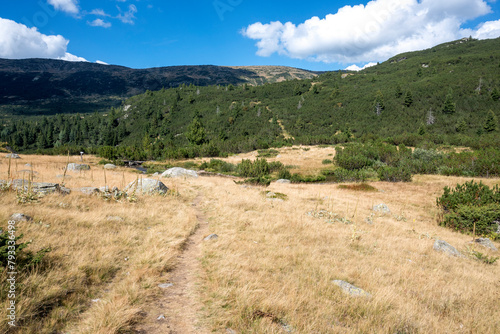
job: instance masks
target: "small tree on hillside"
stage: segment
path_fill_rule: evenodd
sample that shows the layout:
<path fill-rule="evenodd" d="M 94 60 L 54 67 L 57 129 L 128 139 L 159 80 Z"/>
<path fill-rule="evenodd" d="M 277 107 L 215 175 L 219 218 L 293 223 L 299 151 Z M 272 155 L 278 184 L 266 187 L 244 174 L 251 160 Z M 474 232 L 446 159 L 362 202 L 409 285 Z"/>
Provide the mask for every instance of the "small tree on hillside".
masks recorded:
<path fill-rule="evenodd" d="M 446 99 L 443 108 L 443 112 L 447 114 L 451 114 L 455 112 L 456 110 L 455 102 L 454 104 L 453 101 L 452 92 L 450 91 L 446 97 Z"/>
<path fill-rule="evenodd" d="M 380 115 L 383 110 L 385 109 L 384 98 L 382 92 L 379 90 L 377 93 L 374 103 L 375 105 L 375 111 L 377 115 Z"/>
<path fill-rule="evenodd" d="M 186 134 L 186 138 L 188 139 L 190 143 L 195 145 L 199 145 L 203 144 L 207 142 L 205 129 L 203 125 L 200 120 L 199 120 L 196 116 L 188 127 Z"/>
<path fill-rule="evenodd" d="M 484 129 L 486 132 L 490 132 L 497 131 L 498 127 L 498 120 L 495 114 L 492 110 L 489 110 L 488 115 L 484 124 Z"/>
<path fill-rule="evenodd" d="M 410 107 L 413 103 L 413 97 L 411 91 L 408 90 L 406 93 L 405 97 L 404 104 L 406 107 Z"/>

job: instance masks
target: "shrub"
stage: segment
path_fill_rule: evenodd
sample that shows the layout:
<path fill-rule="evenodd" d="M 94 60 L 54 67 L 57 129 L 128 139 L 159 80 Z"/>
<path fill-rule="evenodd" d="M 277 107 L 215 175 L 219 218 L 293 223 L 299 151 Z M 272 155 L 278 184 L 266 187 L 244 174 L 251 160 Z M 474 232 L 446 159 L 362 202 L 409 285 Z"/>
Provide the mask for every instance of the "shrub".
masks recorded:
<path fill-rule="evenodd" d="M 46 248 L 42 249 L 35 253 L 34 253 L 25 249 L 29 246 L 30 242 L 22 243 L 18 243 L 16 242 L 24 236 L 22 234 L 18 236 L 13 240 L 16 243 L 14 248 L 8 243 L 12 241 L 10 238 L 9 231 L 7 230 L 0 234 L 0 263 L 2 267 L 7 267 L 9 264 L 9 260 L 16 263 L 17 269 L 26 268 L 30 268 L 40 263 L 45 255 L 47 253 L 51 251 L 50 248 Z M 8 252 L 15 248 L 15 260 L 12 260 L 12 253 L 10 254 Z"/>
<path fill-rule="evenodd" d="M 444 215 L 444 219 L 439 225 L 452 228 L 463 233 L 472 233 L 475 225 L 475 233 L 478 235 L 487 235 L 496 232 L 497 226 L 494 221 L 500 220 L 500 204 L 489 204 L 484 206 L 462 205 L 458 206 L 454 211 Z"/>
<path fill-rule="evenodd" d="M 290 179 L 292 183 L 309 183 L 322 182 L 326 181 L 326 176 L 322 175 L 312 176 L 305 176 L 298 174 L 293 174 Z"/>
<path fill-rule="evenodd" d="M 393 167 L 387 166 L 389 167 L 383 167 L 378 169 L 378 176 L 381 181 L 396 182 L 412 182 L 412 174 L 410 169 L 406 167 Z"/>
<path fill-rule="evenodd" d="M 204 162 L 200 165 L 200 169 L 219 173 L 230 173 L 235 171 L 236 170 L 236 166 L 232 164 L 219 159 L 211 159 L 209 163 L 208 162 Z"/>
<path fill-rule="evenodd" d="M 334 163 L 333 162 L 333 161 L 329 159 L 324 159 L 322 162 L 322 164 L 326 165 Z"/>
<path fill-rule="evenodd" d="M 500 190 L 497 184 L 492 190 L 486 185 L 481 182 L 477 183 L 473 180 L 472 180 L 461 185 L 457 184 L 456 188 L 452 189 L 445 187 L 443 195 L 437 199 L 437 206 L 441 208 L 446 213 L 455 211 L 459 208 L 457 207 L 466 205 L 471 206 L 483 206 L 494 203 L 500 204 Z"/>

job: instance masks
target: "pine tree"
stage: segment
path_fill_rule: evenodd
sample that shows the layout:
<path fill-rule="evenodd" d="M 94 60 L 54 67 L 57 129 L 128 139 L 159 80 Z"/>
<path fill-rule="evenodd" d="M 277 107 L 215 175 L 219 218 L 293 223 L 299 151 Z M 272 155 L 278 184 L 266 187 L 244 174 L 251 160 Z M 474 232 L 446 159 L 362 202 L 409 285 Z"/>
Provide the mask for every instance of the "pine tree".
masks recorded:
<path fill-rule="evenodd" d="M 455 112 L 456 108 L 455 103 L 453 103 L 453 99 L 451 91 L 446 97 L 446 99 L 443 107 L 443 111 L 444 113 L 451 114 Z"/>
<path fill-rule="evenodd" d="M 413 97 L 411 91 L 408 90 L 406 93 L 405 97 L 404 104 L 406 107 L 410 107 L 413 103 Z"/>
<path fill-rule="evenodd" d="M 500 99 L 500 93 L 497 88 L 494 88 L 491 94 L 491 98 L 495 101 L 499 101 Z"/>
<path fill-rule="evenodd" d="M 486 132 L 490 132 L 497 131 L 498 127 L 498 119 L 494 112 L 491 110 L 489 110 L 488 115 L 484 124 L 484 129 Z"/>
<path fill-rule="evenodd" d="M 194 118 L 190 125 L 188 127 L 186 134 L 186 136 L 190 143 L 196 145 L 200 145 L 207 142 L 206 138 L 206 134 L 204 126 L 198 118 Z"/>
<path fill-rule="evenodd" d="M 375 111 L 377 115 L 380 115 L 383 110 L 385 109 L 384 98 L 382 92 L 379 90 L 377 93 L 376 98 L 374 102 L 375 107 Z"/>

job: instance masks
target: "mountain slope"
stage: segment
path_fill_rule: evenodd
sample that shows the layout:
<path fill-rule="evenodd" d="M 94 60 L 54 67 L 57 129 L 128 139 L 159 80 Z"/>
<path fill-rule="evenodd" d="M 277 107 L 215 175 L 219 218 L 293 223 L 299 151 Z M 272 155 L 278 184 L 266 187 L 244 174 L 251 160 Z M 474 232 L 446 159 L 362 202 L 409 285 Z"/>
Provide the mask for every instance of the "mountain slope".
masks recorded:
<path fill-rule="evenodd" d="M 314 72 L 284 67 L 259 67 L 259 69 L 242 67 L 235 68 L 216 66 L 179 66 L 144 69 L 132 69 L 127 67 L 80 62 L 69 62 L 58 60 L 42 59 L 9 60 L 0 58 L 0 105 L 9 106 L 11 110 L 19 110 L 34 114 L 38 113 L 51 114 L 64 112 L 60 106 L 67 106 L 71 113 L 73 108 L 81 112 L 97 110 L 101 110 L 120 103 L 123 98 L 143 93 L 148 90 L 160 90 L 163 86 L 167 88 L 193 84 L 198 86 L 217 85 L 260 84 L 277 81 L 267 73 L 277 72 L 287 78 L 311 78 L 315 76 Z"/>

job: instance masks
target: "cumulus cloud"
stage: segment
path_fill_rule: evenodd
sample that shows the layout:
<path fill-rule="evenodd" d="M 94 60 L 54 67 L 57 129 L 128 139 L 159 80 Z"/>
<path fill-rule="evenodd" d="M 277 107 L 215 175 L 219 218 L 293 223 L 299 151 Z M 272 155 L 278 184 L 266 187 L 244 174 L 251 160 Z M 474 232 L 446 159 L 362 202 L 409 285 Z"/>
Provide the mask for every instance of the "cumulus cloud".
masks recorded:
<path fill-rule="evenodd" d="M 349 66 L 344 70 L 355 71 L 360 71 L 365 69 L 369 67 L 371 67 L 376 65 L 378 64 L 374 62 L 370 62 L 362 67 L 359 67 L 359 66 L 355 64 Z"/>
<path fill-rule="evenodd" d="M 36 27 L 30 28 L 11 20 L 0 18 L 0 57 L 12 59 L 33 58 L 50 58 L 67 60 L 72 61 L 86 61 L 84 58 L 78 57 L 67 52 L 67 46 L 70 41 L 59 35 L 45 35 L 39 32 Z"/>
<path fill-rule="evenodd" d="M 111 16 L 106 13 L 105 12 L 104 10 L 100 9 L 96 9 L 92 10 L 89 14 L 91 15 L 102 16 Z"/>
<path fill-rule="evenodd" d="M 127 12 L 122 12 L 120 8 L 118 7 L 120 14 L 118 14 L 117 18 L 124 23 L 130 24 L 134 24 L 135 14 L 136 12 L 137 14 L 137 8 L 135 5 L 131 4 L 130 4 Z"/>
<path fill-rule="evenodd" d="M 109 22 L 104 21 L 101 19 L 96 19 L 92 21 L 87 21 L 87 24 L 94 27 L 100 27 L 107 28 L 111 27 L 112 24 Z"/>
<path fill-rule="evenodd" d="M 78 4 L 78 0 L 48 0 L 48 3 L 53 6 L 56 10 L 60 10 L 71 14 L 78 14 L 79 12 Z"/>
<path fill-rule="evenodd" d="M 428 48 L 438 44 L 470 35 L 477 36 L 499 36 L 499 21 L 485 23 L 472 33 L 463 35 L 468 31 L 460 28 L 463 23 L 492 12 L 486 0 L 374 0 L 362 5 L 341 7 L 336 14 L 329 14 L 325 18 L 313 17 L 298 25 L 291 22 L 282 23 L 278 21 L 264 24 L 259 21 L 241 30 L 242 35 L 257 41 L 258 55 L 269 56 L 275 53 L 297 59 L 305 59 L 314 61 L 352 63 L 384 60 L 398 53 Z"/>

